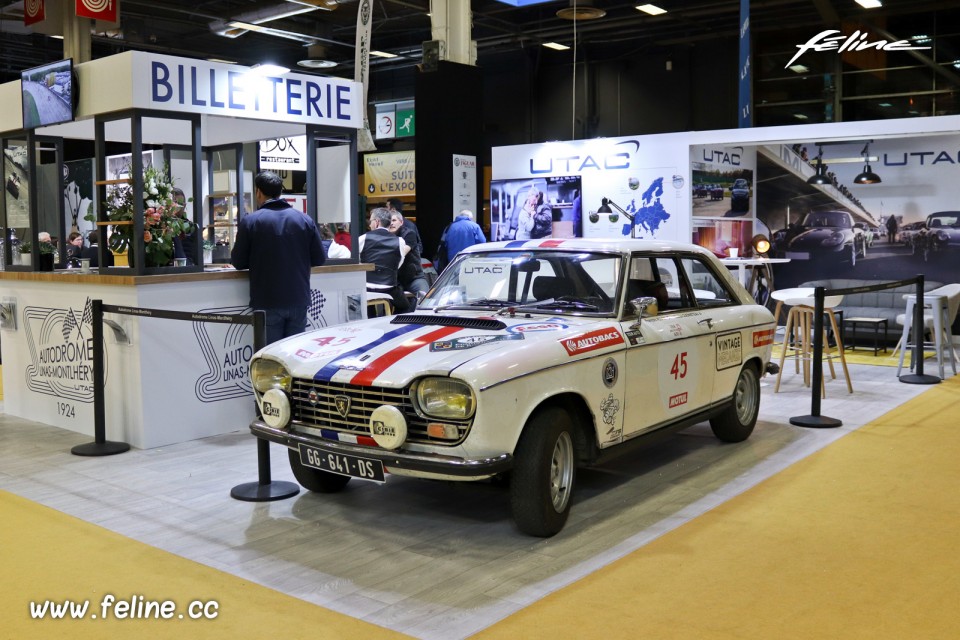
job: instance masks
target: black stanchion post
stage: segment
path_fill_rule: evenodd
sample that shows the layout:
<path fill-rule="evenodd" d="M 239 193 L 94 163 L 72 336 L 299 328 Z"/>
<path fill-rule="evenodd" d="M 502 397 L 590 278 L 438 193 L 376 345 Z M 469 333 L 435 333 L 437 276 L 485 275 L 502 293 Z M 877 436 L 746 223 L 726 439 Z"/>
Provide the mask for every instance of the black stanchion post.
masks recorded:
<path fill-rule="evenodd" d="M 258 437 L 257 441 L 258 463 L 258 481 L 238 485 L 232 488 L 230 495 L 235 499 L 243 501 L 255 502 L 276 501 L 297 495 L 300 491 L 299 484 L 283 481 L 272 482 L 271 473 L 269 442 Z M 254 352 L 258 351 L 266 346 L 265 329 L 265 312 L 257 309 L 253 314 Z"/>
<path fill-rule="evenodd" d="M 811 415 L 792 417 L 788 420 L 792 425 L 816 428 L 832 428 L 842 426 L 841 420 L 820 415 L 821 407 L 821 391 L 823 383 L 822 360 L 824 327 L 823 323 L 825 287 L 815 287 L 814 323 L 814 333 L 812 373 L 811 385 L 812 389 Z"/>
<path fill-rule="evenodd" d="M 91 300 L 91 309 L 93 353 L 94 421 L 95 442 L 75 446 L 70 450 L 73 454 L 81 456 L 103 456 L 121 453 L 130 450 L 130 445 L 124 442 L 112 442 L 105 439 L 104 363 L 103 324 L 103 304 L 101 299 Z"/>
<path fill-rule="evenodd" d="M 933 384 L 940 383 L 941 379 L 936 376 L 924 374 L 924 334 L 925 330 L 924 319 L 924 287 L 925 277 L 922 273 L 916 276 L 916 298 L 912 323 L 912 329 L 914 340 L 914 348 L 911 360 L 916 368 L 916 373 L 903 375 L 898 379 L 902 382 L 913 384 Z M 906 343 L 901 347 L 906 350 Z"/>

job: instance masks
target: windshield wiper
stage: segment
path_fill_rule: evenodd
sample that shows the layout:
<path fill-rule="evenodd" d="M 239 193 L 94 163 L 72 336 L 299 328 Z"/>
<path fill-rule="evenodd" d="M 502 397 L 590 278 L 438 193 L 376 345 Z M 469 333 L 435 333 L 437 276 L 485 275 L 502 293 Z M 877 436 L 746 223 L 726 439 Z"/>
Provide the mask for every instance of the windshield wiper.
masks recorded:
<path fill-rule="evenodd" d="M 539 302 L 535 304 L 524 305 L 518 309 L 522 308 L 545 309 L 549 308 L 568 309 L 572 309 L 595 312 L 600 308 L 596 305 L 569 298 L 564 296 L 559 298 Z"/>
<path fill-rule="evenodd" d="M 482 298 L 464 302 L 460 302 L 436 307 L 433 309 L 434 313 L 449 309 L 459 309 L 475 307 L 489 307 L 500 308 L 514 305 L 514 302 L 488 298 Z"/>

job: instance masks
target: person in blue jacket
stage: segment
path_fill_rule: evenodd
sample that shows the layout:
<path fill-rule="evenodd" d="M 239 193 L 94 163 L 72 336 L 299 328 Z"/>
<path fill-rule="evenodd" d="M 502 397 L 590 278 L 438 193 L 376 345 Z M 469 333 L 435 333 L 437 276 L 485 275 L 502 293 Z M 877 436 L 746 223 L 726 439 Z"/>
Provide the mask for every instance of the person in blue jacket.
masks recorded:
<path fill-rule="evenodd" d="M 470 210 L 464 209 L 459 213 L 457 217 L 449 226 L 445 233 L 445 240 L 448 263 L 452 261 L 457 254 L 467 247 L 486 242 L 486 239 L 481 228 L 473 219 L 473 214 Z"/>
<path fill-rule="evenodd" d="M 326 257 L 317 227 L 313 220 L 281 198 L 282 180 L 276 173 L 265 171 L 258 174 L 254 181 L 257 210 L 243 217 L 238 223 L 236 240 L 231 255 L 231 264 L 238 269 L 249 269 L 250 305 L 254 310 L 264 310 L 266 314 L 266 343 L 268 344 L 304 331 L 310 298 L 310 276 L 312 267 L 323 265 Z"/>

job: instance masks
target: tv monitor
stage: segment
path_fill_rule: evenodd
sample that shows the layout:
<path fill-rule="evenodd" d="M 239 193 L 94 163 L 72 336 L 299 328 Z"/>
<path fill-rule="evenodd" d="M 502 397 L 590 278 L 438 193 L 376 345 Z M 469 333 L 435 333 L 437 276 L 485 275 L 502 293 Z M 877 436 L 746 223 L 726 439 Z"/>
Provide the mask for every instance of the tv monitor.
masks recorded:
<path fill-rule="evenodd" d="M 21 86 L 23 121 L 23 129 L 33 129 L 74 120 L 78 94 L 78 86 L 74 72 L 72 59 L 62 60 L 21 71 Z"/>
<path fill-rule="evenodd" d="M 492 180 L 490 184 L 491 241 L 526 239 L 583 237 L 583 227 L 580 208 L 581 176 L 547 176 L 512 179 Z M 530 228 L 530 216 L 534 225 Z M 526 217 L 526 225 L 520 222 Z M 526 207 L 527 213 L 522 213 Z"/>

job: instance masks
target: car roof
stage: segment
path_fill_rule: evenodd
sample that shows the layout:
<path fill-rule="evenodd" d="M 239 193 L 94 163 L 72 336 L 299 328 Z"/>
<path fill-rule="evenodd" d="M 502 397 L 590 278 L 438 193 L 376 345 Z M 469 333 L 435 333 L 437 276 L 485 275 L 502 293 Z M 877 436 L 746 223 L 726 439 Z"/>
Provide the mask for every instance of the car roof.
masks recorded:
<path fill-rule="evenodd" d="M 712 252 L 697 245 L 675 241 L 607 238 L 543 238 L 545 239 L 495 242 L 474 245 L 462 251 L 470 253 L 505 250 L 528 251 L 536 249 L 549 249 L 567 251 L 595 251 L 625 253 L 642 252 L 658 252 L 665 253 L 690 252 L 713 256 Z"/>

